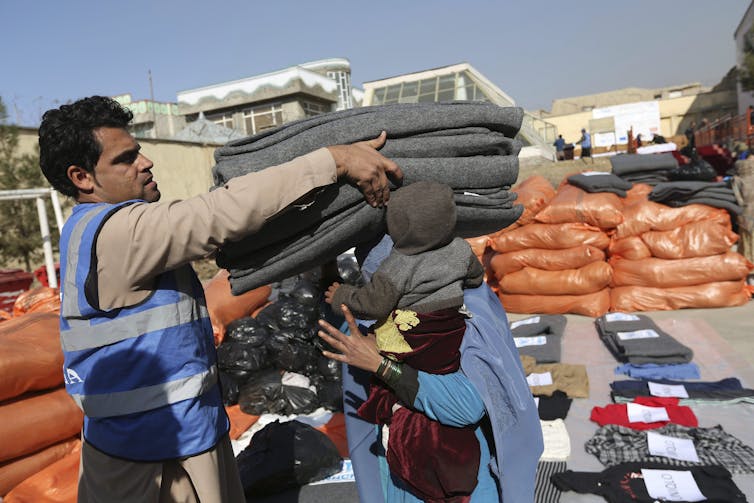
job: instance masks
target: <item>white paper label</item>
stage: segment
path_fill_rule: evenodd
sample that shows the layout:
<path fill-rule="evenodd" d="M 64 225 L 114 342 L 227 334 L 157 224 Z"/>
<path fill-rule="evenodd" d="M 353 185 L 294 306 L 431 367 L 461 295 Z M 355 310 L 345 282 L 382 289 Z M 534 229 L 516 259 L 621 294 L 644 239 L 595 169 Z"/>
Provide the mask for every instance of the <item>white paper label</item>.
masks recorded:
<path fill-rule="evenodd" d="M 682 439 L 659 434 L 655 432 L 647 432 L 647 441 L 649 453 L 655 456 L 660 456 L 685 461 L 694 462 L 698 463 L 699 459 L 694 445 L 692 439 Z"/>
<path fill-rule="evenodd" d="M 553 383 L 552 376 L 550 372 L 543 373 L 533 373 L 528 375 L 526 379 L 529 386 L 539 386 L 552 385 Z"/>
<path fill-rule="evenodd" d="M 617 335 L 620 340 L 632 340 L 637 339 L 658 338 L 659 334 L 655 331 L 651 329 L 643 329 L 645 330 L 640 330 L 628 332 L 618 332 Z"/>
<path fill-rule="evenodd" d="M 608 175 L 612 173 L 606 172 L 586 171 L 579 174 L 586 176 L 587 176 Z"/>
<path fill-rule="evenodd" d="M 333 483 L 354 482 L 355 478 L 353 470 L 352 463 L 350 459 L 344 459 L 342 462 L 342 467 L 340 472 L 334 474 L 324 479 L 314 482 L 313 482 L 308 485 L 317 485 Z"/>
<path fill-rule="evenodd" d="M 520 326 L 525 325 L 539 323 L 540 321 L 540 317 L 538 316 L 534 316 L 536 317 L 533 317 L 521 320 L 511 323 L 510 328 L 514 329 Z"/>
<path fill-rule="evenodd" d="M 667 411 L 664 407 L 651 407 L 633 403 L 627 403 L 627 413 L 629 422 L 639 422 L 650 423 L 662 421 L 669 421 L 669 417 Z"/>
<path fill-rule="evenodd" d="M 637 321 L 641 319 L 638 316 L 625 313 L 617 312 L 612 313 L 605 314 L 605 319 L 607 322 L 622 321 Z"/>
<path fill-rule="evenodd" d="M 649 390 L 651 395 L 661 397 L 669 397 L 688 398 L 689 396 L 684 385 L 672 385 L 656 383 L 650 381 L 648 384 Z"/>
<path fill-rule="evenodd" d="M 641 469 L 642 474 L 649 496 L 658 500 L 673 501 L 685 501 L 694 502 L 708 500 L 700 491 L 691 471 Z"/>
<path fill-rule="evenodd" d="M 538 407 L 539 405 L 539 397 L 534 397 L 535 406 Z"/>
<path fill-rule="evenodd" d="M 534 337 L 514 337 L 514 343 L 517 349 L 518 348 L 529 346 L 536 346 L 545 345 L 547 341 L 545 336 L 536 336 Z"/>

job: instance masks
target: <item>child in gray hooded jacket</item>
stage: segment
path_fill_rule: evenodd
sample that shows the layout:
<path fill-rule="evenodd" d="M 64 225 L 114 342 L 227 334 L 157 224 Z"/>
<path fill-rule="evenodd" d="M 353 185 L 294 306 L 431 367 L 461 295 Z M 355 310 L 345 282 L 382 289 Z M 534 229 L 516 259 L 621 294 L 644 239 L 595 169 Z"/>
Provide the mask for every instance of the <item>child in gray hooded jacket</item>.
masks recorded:
<path fill-rule="evenodd" d="M 378 320 L 374 324 L 377 346 L 384 358 L 376 374 L 382 381 L 373 380 L 368 400 L 358 408 L 359 417 L 382 426 L 382 438 L 389 468 L 416 496 L 425 501 L 463 501 L 476 487 L 480 456 L 479 444 L 472 427 L 464 428 L 445 426 L 412 408 L 416 392 L 406 394 L 395 388 L 405 367 L 395 362 L 406 363 L 410 369 L 436 374 L 456 372 L 460 366 L 460 346 L 465 330 L 466 315 L 463 306 L 463 288 L 476 288 L 483 282 L 484 270 L 467 242 L 455 236 L 456 209 L 452 190 L 448 186 L 423 180 L 395 190 L 387 204 L 387 232 L 394 242 L 393 248 L 365 286 L 357 287 L 335 283 L 326 292 L 326 301 L 338 308 L 344 303 L 358 318 Z"/>

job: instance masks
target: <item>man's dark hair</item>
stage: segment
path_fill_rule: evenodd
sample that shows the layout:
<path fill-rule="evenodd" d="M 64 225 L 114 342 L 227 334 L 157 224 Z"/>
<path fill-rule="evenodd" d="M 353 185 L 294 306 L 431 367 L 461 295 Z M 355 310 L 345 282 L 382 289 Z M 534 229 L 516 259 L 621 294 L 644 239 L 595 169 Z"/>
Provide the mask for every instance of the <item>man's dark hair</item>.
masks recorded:
<path fill-rule="evenodd" d="M 43 116 L 39 131 L 40 163 L 43 174 L 55 189 L 68 196 L 75 197 L 78 191 L 66 174 L 68 166 L 75 165 L 92 172 L 99 159 L 102 149 L 94 134 L 95 129 L 102 127 L 126 128 L 133 117 L 132 112 L 126 109 L 113 99 L 100 96 L 92 96 L 55 109 L 48 110 Z"/>

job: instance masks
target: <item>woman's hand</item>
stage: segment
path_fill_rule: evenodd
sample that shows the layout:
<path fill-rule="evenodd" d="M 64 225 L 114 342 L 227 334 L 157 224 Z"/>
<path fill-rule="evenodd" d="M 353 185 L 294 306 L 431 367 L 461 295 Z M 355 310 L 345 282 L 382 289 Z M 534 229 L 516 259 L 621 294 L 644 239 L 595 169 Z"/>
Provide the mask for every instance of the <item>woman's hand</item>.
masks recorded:
<path fill-rule="evenodd" d="M 327 351 L 323 351 L 323 355 L 331 359 L 346 363 L 372 373 L 376 372 L 383 358 L 377 350 L 376 339 L 375 335 L 371 333 L 365 336 L 362 335 L 354 318 L 347 306 L 341 305 L 342 311 L 348 324 L 351 335 L 347 335 L 323 320 L 318 321 L 324 331 L 320 330 L 318 335 L 340 353 L 334 353 Z"/>

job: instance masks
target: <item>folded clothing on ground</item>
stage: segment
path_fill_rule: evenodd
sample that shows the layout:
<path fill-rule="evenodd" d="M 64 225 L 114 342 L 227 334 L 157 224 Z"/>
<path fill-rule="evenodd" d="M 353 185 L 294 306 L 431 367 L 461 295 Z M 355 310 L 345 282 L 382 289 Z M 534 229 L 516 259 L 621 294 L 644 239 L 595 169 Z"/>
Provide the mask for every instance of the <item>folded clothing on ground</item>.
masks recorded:
<path fill-rule="evenodd" d="M 554 363 L 560 361 L 561 349 L 561 343 L 567 321 L 566 317 L 562 315 L 538 315 L 511 323 L 511 332 L 516 346 L 520 354 L 534 357 L 538 363 Z"/>
<path fill-rule="evenodd" d="M 651 363 L 689 363 L 693 356 L 692 350 L 679 342 L 662 330 L 648 316 L 622 313 L 608 313 L 595 320 L 599 336 L 605 345 L 619 361 L 636 364 Z"/>

